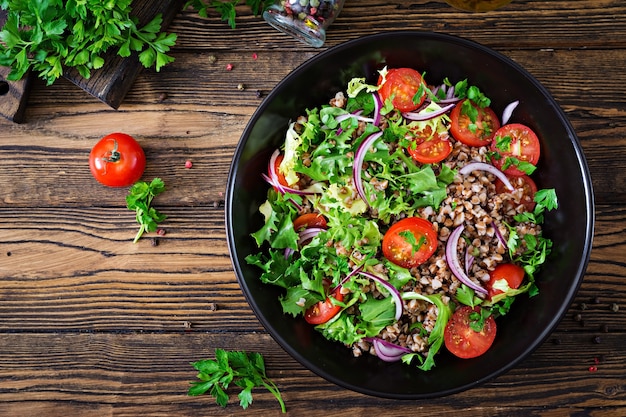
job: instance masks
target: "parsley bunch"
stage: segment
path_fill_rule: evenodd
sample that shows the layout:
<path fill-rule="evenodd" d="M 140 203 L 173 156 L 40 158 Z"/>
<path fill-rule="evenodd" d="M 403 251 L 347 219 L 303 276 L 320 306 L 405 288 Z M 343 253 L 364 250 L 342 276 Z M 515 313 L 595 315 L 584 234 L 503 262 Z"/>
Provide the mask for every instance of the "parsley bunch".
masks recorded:
<path fill-rule="evenodd" d="M 204 17 L 208 17 L 208 9 L 213 8 L 218 12 L 219 12 L 223 21 L 227 21 L 231 28 L 235 28 L 236 24 L 235 20 L 236 16 L 236 8 L 242 0 L 227 0 L 223 1 L 219 0 L 188 0 L 185 5 L 185 8 L 190 7 L 198 12 L 199 16 Z M 265 8 L 270 1 L 264 0 L 245 0 L 245 4 L 250 7 L 255 16 L 259 15 Z"/>
<path fill-rule="evenodd" d="M 136 212 L 136 219 L 140 226 L 140 228 L 134 240 L 135 244 L 144 233 L 156 231 L 158 223 L 163 221 L 166 217 L 151 206 L 151 202 L 155 196 L 165 191 L 165 183 L 159 178 L 155 178 L 149 183 L 141 181 L 134 184 L 130 189 L 129 193 L 126 197 L 127 208 Z"/>
<path fill-rule="evenodd" d="M 242 408 L 246 409 L 253 402 L 252 389 L 256 387 L 264 387 L 274 395 L 280 404 L 282 413 L 286 413 L 286 409 L 281 395 L 276 385 L 266 375 L 263 356 L 258 353 L 248 353 L 241 351 L 226 351 L 222 349 L 215 349 L 215 360 L 206 359 L 191 363 L 198 372 L 197 377 L 200 381 L 192 382 L 187 395 L 196 396 L 209 392 L 215 398 L 218 405 L 226 407 L 229 398 L 226 391 L 232 382 L 242 389 L 238 396 Z"/>
<path fill-rule="evenodd" d="M 177 38 L 176 34 L 168 34 L 161 32 L 162 16 L 158 15 L 146 25 L 140 28 L 136 17 L 130 15 L 132 0 L 37 0 L 0 0 L 0 8 L 8 11 L 7 21 L 0 34 L 0 65 L 12 68 L 8 80 L 19 80 L 32 68 L 49 85 L 59 78 L 67 68 L 74 68 L 85 78 L 89 78 L 92 70 L 101 68 L 105 64 L 103 54 L 110 48 L 118 48 L 117 54 L 122 57 L 128 57 L 133 52 L 138 52 L 140 62 L 146 67 L 155 66 L 156 71 L 175 59 L 166 54 L 175 43 Z"/>

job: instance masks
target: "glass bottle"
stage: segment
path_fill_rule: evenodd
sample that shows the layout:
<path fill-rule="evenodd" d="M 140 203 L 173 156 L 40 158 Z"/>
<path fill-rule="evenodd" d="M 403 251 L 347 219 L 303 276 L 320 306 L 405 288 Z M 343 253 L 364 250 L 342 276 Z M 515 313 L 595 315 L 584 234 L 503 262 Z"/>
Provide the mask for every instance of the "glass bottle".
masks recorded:
<path fill-rule="evenodd" d="M 340 12 L 344 4 L 345 0 L 276 0 L 273 4 L 266 9 L 263 14 L 263 18 L 273 27 L 309 45 L 316 47 L 321 47 L 324 43 L 326 39 L 326 30 L 335 19 Z"/>
<path fill-rule="evenodd" d="M 512 0 L 445 0 L 445 2 L 454 7 L 462 10 L 476 12 L 482 12 L 494 10 L 505 5 L 509 4 Z"/>

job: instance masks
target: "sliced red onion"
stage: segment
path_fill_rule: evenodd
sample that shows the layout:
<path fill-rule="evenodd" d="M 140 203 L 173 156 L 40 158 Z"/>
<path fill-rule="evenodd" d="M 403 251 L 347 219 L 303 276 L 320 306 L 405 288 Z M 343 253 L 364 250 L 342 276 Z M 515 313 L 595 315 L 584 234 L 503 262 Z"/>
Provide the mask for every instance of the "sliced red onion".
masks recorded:
<path fill-rule="evenodd" d="M 458 103 L 461 99 L 457 97 L 453 97 L 451 98 L 442 99 L 436 102 L 439 104 L 441 104 Z"/>
<path fill-rule="evenodd" d="M 505 248 L 508 247 L 507 241 L 506 241 L 504 237 L 501 233 L 498 227 L 495 222 L 492 222 L 491 224 L 495 231 L 495 233 L 499 241 Z"/>
<path fill-rule="evenodd" d="M 377 91 L 375 91 L 371 93 L 374 101 L 374 108 L 373 123 L 375 126 L 379 126 L 381 120 L 381 116 L 380 112 L 382 107 L 383 107 L 382 101 Z"/>
<path fill-rule="evenodd" d="M 465 273 L 469 273 L 475 259 L 470 253 L 470 247 L 471 246 L 467 245 L 465 255 Z"/>
<path fill-rule="evenodd" d="M 472 281 L 463 270 L 460 264 L 458 254 L 458 243 L 461 235 L 464 230 L 464 226 L 462 225 L 456 228 L 450 235 L 446 244 L 446 248 L 445 255 L 448 266 L 455 277 L 463 283 L 477 292 L 487 295 L 487 290 Z"/>
<path fill-rule="evenodd" d="M 478 162 L 473 162 L 466 165 L 458 171 L 462 175 L 466 175 L 474 171 L 485 171 L 490 173 L 500 179 L 509 190 L 514 190 L 514 188 L 504 173 L 494 166 L 486 163 Z"/>
<path fill-rule="evenodd" d="M 402 356 L 408 353 L 411 353 L 411 350 L 407 348 L 387 341 L 383 339 L 376 337 L 371 338 L 365 338 L 365 340 L 371 343 L 374 347 L 377 356 L 383 361 L 392 362 L 400 360 Z"/>
<path fill-rule="evenodd" d="M 337 122 L 341 122 L 347 119 L 352 118 L 368 123 L 374 123 L 376 119 L 367 117 L 361 115 L 363 111 L 361 110 L 360 110 L 355 112 L 351 113 L 342 114 L 338 116 L 337 115 L 335 119 Z"/>
<path fill-rule="evenodd" d="M 507 105 L 504 110 L 502 116 L 502 125 L 503 125 L 507 124 L 514 110 L 518 105 L 519 104 L 519 100 L 517 100 Z"/>
<path fill-rule="evenodd" d="M 302 245 L 306 242 L 312 239 L 316 236 L 321 232 L 325 230 L 324 228 L 314 227 L 310 227 L 312 228 L 306 228 L 300 232 L 299 231 L 299 236 L 298 245 Z"/>
<path fill-rule="evenodd" d="M 395 304 L 396 309 L 395 314 L 395 320 L 399 320 L 402 314 L 403 308 L 403 302 L 400 294 L 398 290 L 392 285 L 387 281 L 375 275 L 365 271 L 359 271 L 360 274 L 380 284 L 388 290 Z"/>
<path fill-rule="evenodd" d="M 446 98 L 449 99 L 453 98 L 455 94 L 455 87 L 453 86 L 451 86 L 447 89 L 446 94 Z"/>
<path fill-rule="evenodd" d="M 295 253 L 295 250 L 291 248 L 285 248 L 284 253 L 284 258 L 287 259 L 294 253 Z"/>
<path fill-rule="evenodd" d="M 366 197 L 363 186 L 362 181 L 362 172 L 364 159 L 367 152 L 374 141 L 381 137 L 383 132 L 379 131 L 368 136 L 361 144 L 357 150 L 354 158 L 353 167 L 353 181 L 355 185 L 357 192 L 362 200 L 369 206 L 369 202 Z"/>
<path fill-rule="evenodd" d="M 456 106 L 454 103 L 453 104 L 449 104 L 437 110 L 430 112 L 406 112 L 402 113 L 403 117 L 409 120 L 416 121 L 423 121 L 430 120 L 434 118 L 442 115 L 446 113 Z"/>
<path fill-rule="evenodd" d="M 331 292 L 332 293 L 339 287 L 343 286 L 351 277 L 358 273 L 362 270 L 362 266 L 359 266 L 348 273 L 342 280 L 338 286 L 334 288 Z"/>
<path fill-rule="evenodd" d="M 274 151 L 274 152 L 270 158 L 268 166 L 269 177 L 262 172 L 262 177 L 271 185 L 274 187 L 282 194 L 288 193 L 298 195 L 310 195 L 314 194 L 313 192 L 300 190 L 289 187 L 281 184 L 278 178 L 278 174 L 276 170 L 276 166 L 275 162 L 280 153 L 278 149 Z"/>

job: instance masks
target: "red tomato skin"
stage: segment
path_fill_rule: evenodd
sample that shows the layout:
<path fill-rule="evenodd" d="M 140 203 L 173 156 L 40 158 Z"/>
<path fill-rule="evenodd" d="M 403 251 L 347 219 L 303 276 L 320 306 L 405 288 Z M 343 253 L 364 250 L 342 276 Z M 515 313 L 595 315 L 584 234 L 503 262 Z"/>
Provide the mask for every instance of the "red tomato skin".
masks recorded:
<path fill-rule="evenodd" d="M 527 126 L 517 123 L 513 123 L 502 126 L 496 133 L 493 138 L 491 145 L 491 150 L 501 155 L 500 159 L 492 158 L 492 164 L 502 170 L 507 156 L 512 156 L 535 165 L 536 165 L 540 157 L 540 143 L 538 138 L 534 131 Z M 504 151 L 498 148 L 498 140 L 507 136 L 512 136 L 511 151 Z M 513 165 L 502 171 L 507 175 L 512 176 L 521 176 L 526 174 Z"/>
<path fill-rule="evenodd" d="M 470 314 L 473 312 L 480 312 L 480 307 L 472 308 L 468 306 L 462 306 L 455 311 L 448 322 L 444 331 L 444 343 L 447 349 L 454 355 L 463 359 L 468 359 L 477 357 L 485 353 L 491 346 L 495 340 L 497 329 L 496 323 L 493 316 L 489 316 L 484 323 L 483 329 L 479 332 L 474 331 L 470 326 Z"/>
<path fill-rule="evenodd" d="M 94 178 L 103 185 L 113 187 L 123 187 L 131 185 L 138 181 L 143 174 L 146 164 L 146 160 L 144 152 L 139 143 L 132 137 L 123 133 L 112 133 L 104 137 L 98 142 L 94 146 L 90 152 L 89 161 L 90 170 Z"/>
<path fill-rule="evenodd" d="M 526 211 L 531 212 L 534 210 L 536 203 L 534 200 L 534 196 L 538 189 L 536 184 L 532 178 L 526 175 L 515 177 L 509 177 L 510 183 L 516 188 L 523 188 L 523 193 L 519 203 L 525 207 Z M 497 194 L 510 193 L 511 191 L 507 189 L 503 182 L 497 179 L 495 185 Z M 507 200 L 509 205 L 514 203 Z"/>
<path fill-rule="evenodd" d="M 382 243 L 382 247 L 383 255 L 390 261 L 404 268 L 412 268 L 420 265 L 433 255 L 437 248 L 438 239 L 437 234 L 432 223 L 427 220 L 417 217 L 410 217 L 401 220 L 393 224 L 384 235 Z M 422 237 L 426 240 L 421 245 L 419 250 L 415 251 L 400 233 L 406 231 L 411 231 L 418 242 Z"/>
<path fill-rule="evenodd" d="M 278 155 L 275 161 L 274 165 L 274 169 L 278 177 L 278 180 L 281 185 L 285 186 L 289 186 L 286 179 L 284 175 L 280 172 L 279 167 L 282 162 L 284 158 L 284 156 L 282 155 Z"/>
<path fill-rule="evenodd" d="M 481 108 L 472 103 L 473 107 L 478 110 L 478 117 L 476 123 L 486 124 L 488 129 L 480 129 L 475 133 L 471 132 L 468 127 L 471 122 L 468 116 L 462 113 L 462 109 L 463 103 L 468 100 L 466 99 L 459 102 L 453 109 L 450 114 L 451 123 L 450 124 L 450 132 L 455 139 L 469 146 L 474 147 L 486 146 L 490 145 L 496 132 L 500 127 L 500 122 L 494 111 L 488 107 Z"/>
<path fill-rule="evenodd" d="M 402 112 L 409 112 L 418 109 L 425 101 L 426 95 L 422 94 L 414 103 L 413 98 L 417 94 L 424 84 L 421 74 L 415 70 L 410 68 L 396 68 L 388 70 L 382 85 L 383 77 L 379 78 L 378 84 L 380 87 L 378 92 L 383 103 L 393 96 L 392 101 L 394 108 Z"/>
<path fill-rule="evenodd" d="M 440 162 L 449 156 L 452 151 L 452 146 L 450 141 L 437 135 L 431 139 L 423 141 L 417 145 L 414 150 L 411 146 L 407 150 L 413 159 L 423 164 L 432 164 Z"/>
<path fill-rule="evenodd" d="M 294 230 L 299 231 L 303 229 L 315 227 L 320 228 L 327 228 L 327 222 L 325 218 L 321 214 L 317 213 L 307 213 L 299 216 L 293 221 Z"/>
<path fill-rule="evenodd" d="M 306 322 L 313 325 L 317 325 L 325 323 L 338 314 L 342 307 L 338 305 L 334 305 L 329 296 L 325 301 L 321 301 L 308 308 L 305 313 L 304 316 Z M 330 295 L 341 303 L 344 299 L 344 295 L 340 291 L 339 287 Z"/>
<path fill-rule="evenodd" d="M 493 271 L 490 272 L 490 279 L 486 286 L 488 290 L 488 294 L 490 298 L 503 292 L 501 290 L 493 288 L 496 282 L 503 279 L 507 281 L 508 285 L 511 289 L 517 289 L 523 282 L 525 275 L 524 269 L 518 265 L 510 263 L 504 263 L 496 266 Z"/>

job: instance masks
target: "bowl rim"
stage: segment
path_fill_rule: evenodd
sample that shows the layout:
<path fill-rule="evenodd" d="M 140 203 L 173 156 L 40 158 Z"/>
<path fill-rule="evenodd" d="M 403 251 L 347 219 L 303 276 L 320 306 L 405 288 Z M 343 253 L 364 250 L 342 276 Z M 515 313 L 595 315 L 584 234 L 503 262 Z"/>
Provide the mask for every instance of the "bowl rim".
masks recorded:
<path fill-rule="evenodd" d="M 350 40 L 329 48 L 308 59 L 289 72 L 268 94 L 252 115 L 240 137 L 230 165 L 225 196 L 225 221 L 227 240 L 232 265 L 238 282 L 256 317 L 271 336 L 289 355 L 306 368 L 326 380 L 344 388 L 364 394 L 382 398 L 405 400 L 427 399 L 441 397 L 461 392 L 481 385 L 509 371 L 531 355 L 550 335 L 564 317 L 581 285 L 588 265 L 592 248 L 595 224 L 595 202 L 590 173 L 579 139 L 570 121 L 549 91 L 526 69 L 505 55 L 470 39 L 441 32 L 410 30 L 391 30 L 368 35 Z M 402 394 L 376 391 L 345 382 L 309 361 L 276 334 L 268 321 L 260 312 L 257 304 L 250 294 L 247 284 L 243 278 L 243 273 L 237 261 L 237 250 L 233 233 L 233 198 L 236 169 L 246 143 L 243 139 L 249 136 L 254 125 L 275 97 L 280 94 L 284 86 L 297 74 L 305 71 L 318 61 L 359 45 L 395 37 L 408 37 L 456 43 L 471 49 L 476 49 L 496 59 L 513 68 L 522 75 L 554 104 L 554 109 L 560 116 L 560 120 L 569 134 L 581 174 L 586 208 L 584 250 L 576 271 L 576 279 L 564 294 L 564 301 L 560 308 L 559 313 L 552 318 L 537 338 L 532 341 L 518 357 L 499 369 L 471 382 L 438 392 L 422 394 Z"/>

